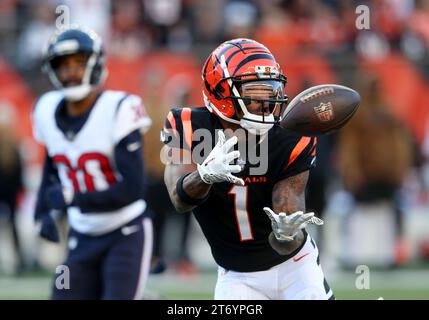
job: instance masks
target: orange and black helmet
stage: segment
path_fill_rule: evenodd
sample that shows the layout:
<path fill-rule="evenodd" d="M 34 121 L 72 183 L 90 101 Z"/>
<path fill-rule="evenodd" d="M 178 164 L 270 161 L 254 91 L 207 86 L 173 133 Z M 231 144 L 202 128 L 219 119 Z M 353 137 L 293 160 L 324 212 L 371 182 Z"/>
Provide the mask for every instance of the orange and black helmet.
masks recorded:
<path fill-rule="evenodd" d="M 278 63 L 270 51 L 263 45 L 251 39 L 240 38 L 227 41 L 218 46 L 208 57 L 202 69 L 203 91 L 204 101 L 207 108 L 223 119 L 230 122 L 241 124 L 243 118 L 247 121 L 252 121 L 256 123 L 270 123 L 279 121 L 282 111 L 281 109 L 287 105 L 287 99 L 284 90 L 287 79 L 283 74 Z M 274 84 L 277 94 L 273 97 L 269 99 L 264 99 L 272 105 L 272 113 L 278 107 L 273 119 L 272 117 L 268 122 L 254 116 L 250 116 L 246 109 L 247 102 L 246 97 L 240 97 L 240 92 L 241 86 L 246 82 L 262 81 Z"/>

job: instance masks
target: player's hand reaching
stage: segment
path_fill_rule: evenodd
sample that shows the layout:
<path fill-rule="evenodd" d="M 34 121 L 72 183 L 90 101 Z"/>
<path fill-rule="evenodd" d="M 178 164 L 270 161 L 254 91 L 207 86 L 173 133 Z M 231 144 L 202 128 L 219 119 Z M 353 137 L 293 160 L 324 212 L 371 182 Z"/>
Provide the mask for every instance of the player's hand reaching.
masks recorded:
<path fill-rule="evenodd" d="M 273 232 L 277 240 L 281 242 L 285 242 L 292 241 L 299 231 L 304 228 L 309 224 L 322 225 L 324 224 L 323 220 L 314 216 L 314 212 L 304 213 L 302 211 L 298 211 L 289 215 L 283 212 L 277 214 L 272 210 L 268 207 L 264 207 L 263 209 L 270 219 L 271 221 Z"/>
<path fill-rule="evenodd" d="M 237 173 L 243 170 L 240 165 L 236 165 L 230 164 L 233 160 L 238 158 L 240 155 L 239 151 L 230 151 L 239 139 L 235 136 L 227 140 L 223 132 L 219 130 L 218 135 L 219 139 L 216 145 L 202 164 L 198 164 L 198 171 L 201 178 L 205 183 L 210 184 L 222 182 L 228 182 L 240 185 L 244 185 L 244 181 L 236 176 L 232 175 L 232 173 Z"/>

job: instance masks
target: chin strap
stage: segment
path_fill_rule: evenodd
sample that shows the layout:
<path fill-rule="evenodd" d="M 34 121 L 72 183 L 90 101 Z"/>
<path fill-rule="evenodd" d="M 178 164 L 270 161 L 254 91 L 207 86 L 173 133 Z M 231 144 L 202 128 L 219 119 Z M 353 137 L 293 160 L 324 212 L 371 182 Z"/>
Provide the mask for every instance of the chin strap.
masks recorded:
<path fill-rule="evenodd" d="M 66 88 L 61 89 L 61 91 L 64 95 L 67 100 L 72 101 L 78 101 L 83 99 L 87 96 L 88 96 L 91 91 L 93 88 L 91 85 L 87 84 L 83 84 L 77 86 Z"/>

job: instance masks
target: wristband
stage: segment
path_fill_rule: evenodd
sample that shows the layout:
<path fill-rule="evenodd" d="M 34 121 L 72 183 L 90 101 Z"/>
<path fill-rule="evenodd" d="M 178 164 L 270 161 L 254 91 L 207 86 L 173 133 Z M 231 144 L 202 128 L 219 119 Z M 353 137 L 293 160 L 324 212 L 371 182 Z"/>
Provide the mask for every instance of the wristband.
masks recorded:
<path fill-rule="evenodd" d="M 182 201 L 188 205 L 197 206 L 204 202 L 208 197 L 209 195 L 202 199 L 195 199 L 189 196 L 185 191 L 183 187 L 183 182 L 186 177 L 192 173 L 188 173 L 179 178 L 176 185 L 176 190 L 177 194 L 181 200 Z"/>

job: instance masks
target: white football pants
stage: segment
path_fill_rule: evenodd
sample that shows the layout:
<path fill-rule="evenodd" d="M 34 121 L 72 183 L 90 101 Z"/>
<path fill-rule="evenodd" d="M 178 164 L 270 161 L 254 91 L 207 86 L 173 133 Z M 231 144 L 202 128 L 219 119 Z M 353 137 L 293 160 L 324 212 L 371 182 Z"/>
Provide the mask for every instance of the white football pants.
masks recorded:
<path fill-rule="evenodd" d="M 308 234 L 306 242 L 302 248 L 295 256 L 284 262 L 265 271 L 251 272 L 237 272 L 226 270 L 220 266 L 218 269 L 218 276 L 215 291 L 215 300 L 320 300 L 335 299 L 333 293 L 325 279 L 319 260 L 319 253 L 314 241 Z"/>

